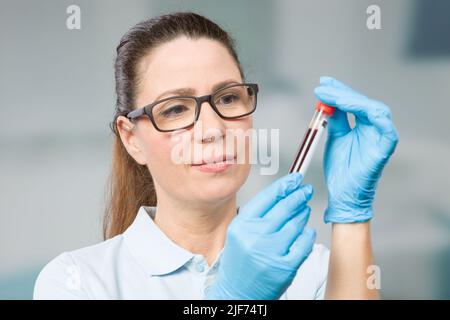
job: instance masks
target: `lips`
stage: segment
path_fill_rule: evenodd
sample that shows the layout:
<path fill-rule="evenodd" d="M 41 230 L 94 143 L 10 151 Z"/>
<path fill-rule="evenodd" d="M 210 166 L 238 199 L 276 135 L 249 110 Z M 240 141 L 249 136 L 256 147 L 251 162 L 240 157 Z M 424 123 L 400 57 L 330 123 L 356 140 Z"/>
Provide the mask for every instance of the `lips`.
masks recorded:
<path fill-rule="evenodd" d="M 235 155 L 219 155 L 221 156 L 212 157 L 204 159 L 200 162 L 195 162 L 190 165 L 194 166 L 200 166 L 209 164 L 220 163 L 233 163 L 236 157 Z"/>

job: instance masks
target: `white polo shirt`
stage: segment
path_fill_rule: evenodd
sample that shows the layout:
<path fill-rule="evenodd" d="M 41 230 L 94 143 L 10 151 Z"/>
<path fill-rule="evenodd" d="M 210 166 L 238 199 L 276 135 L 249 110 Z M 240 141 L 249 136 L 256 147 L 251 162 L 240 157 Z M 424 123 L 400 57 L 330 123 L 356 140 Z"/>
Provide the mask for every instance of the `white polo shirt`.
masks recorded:
<path fill-rule="evenodd" d="M 47 264 L 40 273 L 36 281 L 34 291 L 34 299 L 204 299 L 204 290 L 215 278 L 222 251 L 210 267 L 202 255 L 192 253 L 173 242 L 154 222 L 155 207 L 147 207 L 141 206 L 135 219 L 125 232 L 101 243 L 69 252 L 62 253 Z M 325 290 L 329 256 L 329 250 L 322 245 L 315 244 L 312 252 L 302 265 L 292 283 L 279 299 L 323 299 Z"/>

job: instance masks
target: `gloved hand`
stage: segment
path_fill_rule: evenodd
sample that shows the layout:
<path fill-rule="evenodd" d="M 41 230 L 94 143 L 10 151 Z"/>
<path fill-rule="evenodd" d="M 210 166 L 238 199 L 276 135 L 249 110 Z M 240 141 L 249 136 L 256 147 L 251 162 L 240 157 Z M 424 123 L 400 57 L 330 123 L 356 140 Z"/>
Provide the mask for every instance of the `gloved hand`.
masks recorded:
<path fill-rule="evenodd" d="M 361 222 L 370 220 L 373 216 L 373 205 L 377 183 L 381 176 L 383 169 L 396 147 L 398 140 L 398 133 L 391 119 L 390 109 L 382 102 L 370 99 L 331 77 L 321 77 L 320 86 L 315 89 L 315 93 L 318 99 L 324 103 L 337 108 L 333 116 L 329 119 L 327 140 L 324 155 L 324 169 L 328 193 L 328 206 L 325 212 L 324 222 L 342 223 Z M 350 112 L 355 115 L 355 127 L 351 129 L 348 122 L 346 112 Z"/>
<path fill-rule="evenodd" d="M 205 290 L 205 299 L 278 299 L 292 282 L 299 268 L 312 250 L 316 235 L 314 229 L 304 228 L 310 216 L 310 208 L 306 203 L 312 198 L 312 185 L 301 186 L 302 176 L 298 173 L 292 173 L 277 180 L 258 194 L 244 206 L 240 208 L 238 215 L 233 219 L 229 226 L 223 251 L 219 263 L 219 269 L 214 283 Z"/>

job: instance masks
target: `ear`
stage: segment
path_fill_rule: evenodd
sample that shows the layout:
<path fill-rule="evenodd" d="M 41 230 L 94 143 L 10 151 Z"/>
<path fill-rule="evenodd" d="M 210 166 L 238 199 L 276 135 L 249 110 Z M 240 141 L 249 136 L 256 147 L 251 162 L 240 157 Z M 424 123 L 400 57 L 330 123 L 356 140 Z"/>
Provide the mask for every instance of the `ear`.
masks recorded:
<path fill-rule="evenodd" d="M 123 116 L 119 116 L 116 121 L 117 130 L 119 134 L 123 144 L 127 151 L 134 160 L 141 165 L 145 165 L 146 161 L 143 153 L 142 153 L 138 143 L 139 139 L 137 131 L 137 126 L 134 124 L 127 118 Z"/>

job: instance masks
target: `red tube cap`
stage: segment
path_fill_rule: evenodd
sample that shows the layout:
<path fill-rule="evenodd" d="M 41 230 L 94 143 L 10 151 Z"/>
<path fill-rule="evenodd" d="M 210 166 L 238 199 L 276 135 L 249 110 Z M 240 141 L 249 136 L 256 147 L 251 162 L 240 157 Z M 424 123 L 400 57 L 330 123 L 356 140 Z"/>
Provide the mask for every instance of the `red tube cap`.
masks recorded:
<path fill-rule="evenodd" d="M 316 106 L 316 110 L 322 110 L 323 112 L 324 113 L 331 117 L 333 115 L 336 108 L 325 104 L 319 101 Z"/>

